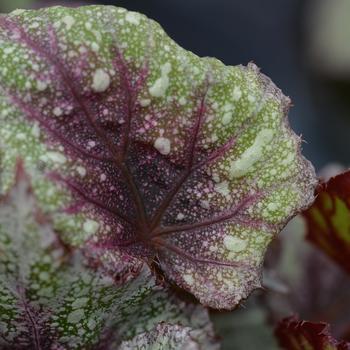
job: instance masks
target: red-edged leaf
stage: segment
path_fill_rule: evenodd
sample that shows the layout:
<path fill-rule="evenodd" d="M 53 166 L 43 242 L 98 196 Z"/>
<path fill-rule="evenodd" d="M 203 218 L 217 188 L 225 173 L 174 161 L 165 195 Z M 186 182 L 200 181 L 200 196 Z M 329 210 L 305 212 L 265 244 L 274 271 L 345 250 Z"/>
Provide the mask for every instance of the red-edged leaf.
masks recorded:
<path fill-rule="evenodd" d="M 319 186 L 317 199 L 311 207 L 302 214 L 306 219 L 308 228 L 307 235 L 307 239 L 320 248 L 343 268 L 350 273 L 350 171 L 348 171 L 332 178 L 327 182 Z"/>
<path fill-rule="evenodd" d="M 313 199 L 314 175 L 312 166 L 300 154 L 300 140 L 290 129 L 286 116 L 290 102 L 272 82 L 260 72 L 255 65 L 227 67 L 215 59 L 202 59 L 180 48 L 154 22 L 139 14 L 112 7 L 93 6 L 76 9 L 54 8 L 29 12 L 17 12 L 0 18 L 1 107 L 2 111 L 0 135 L 4 140 L 6 152 L 5 184 L 9 181 L 11 158 L 22 155 L 36 182 L 35 189 L 49 211 L 57 212 L 60 204 L 66 204 L 64 220 L 60 215 L 61 230 L 65 234 L 78 231 L 75 216 L 89 220 L 81 227 L 90 234 L 95 234 L 93 241 L 98 248 L 111 250 L 125 263 L 158 265 L 167 279 L 194 294 L 202 303 L 217 308 L 232 308 L 255 288 L 260 286 L 260 269 L 266 246 L 292 216 Z M 47 172 L 56 187 L 47 183 Z M 59 190 L 64 200 L 57 200 Z"/>
<path fill-rule="evenodd" d="M 305 321 L 300 321 L 297 317 L 294 316 L 283 319 L 277 326 L 275 333 L 281 347 L 287 350 L 350 350 L 350 343 L 335 340 L 331 335 L 329 325 L 321 322 L 317 323 Z"/>

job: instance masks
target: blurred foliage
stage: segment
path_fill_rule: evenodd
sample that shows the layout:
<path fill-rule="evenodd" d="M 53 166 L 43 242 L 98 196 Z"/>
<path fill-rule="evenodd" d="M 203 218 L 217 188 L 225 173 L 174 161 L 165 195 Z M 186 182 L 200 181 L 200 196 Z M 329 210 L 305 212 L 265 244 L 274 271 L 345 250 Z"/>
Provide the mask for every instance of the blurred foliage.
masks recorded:
<path fill-rule="evenodd" d="M 343 341 L 339 341 L 333 338 L 331 334 L 329 325 L 322 322 L 315 323 L 306 321 L 299 321 L 297 317 L 290 317 L 281 321 L 276 329 L 276 337 L 277 335 L 281 347 L 286 350 L 350 350 L 350 344 Z"/>
<path fill-rule="evenodd" d="M 348 171 L 330 179 L 327 183 L 323 183 L 318 190 L 318 197 L 312 206 L 303 214 L 306 219 L 308 227 L 307 235 L 307 239 L 322 250 L 350 274 L 350 172 Z"/>
<path fill-rule="evenodd" d="M 350 35 L 350 0 L 315 0 L 310 2 L 311 4 L 309 11 L 308 18 L 309 23 L 308 48 L 313 67 L 319 70 L 324 74 L 341 80 L 350 79 L 350 47 L 349 43 Z"/>
<path fill-rule="evenodd" d="M 303 218 L 299 216 L 291 221 L 280 235 L 269 247 L 264 272 L 264 290 L 255 293 L 238 309 L 230 313 L 213 313 L 212 318 L 217 331 L 222 339 L 223 350 L 252 350 L 259 349 L 274 350 L 279 348 L 272 332 L 282 319 L 296 314 L 300 315 L 300 319 L 308 320 L 316 323 L 322 321 L 330 323 L 332 327 L 332 334 L 339 339 L 349 340 L 350 310 L 350 301 L 347 294 L 350 289 L 350 277 L 322 252 L 305 240 L 305 224 Z"/>
<path fill-rule="evenodd" d="M 211 315 L 211 318 L 214 323 L 217 332 L 221 338 L 222 350 L 253 350 L 260 349 L 277 350 L 278 348 L 276 341 L 274 337 L 272 325 L 267 323 L 267 311 L 261 303 L 260 296 L 261 293 L 257 292 L 252 295 L 243 306 L 236 310 L 231 312 L 216 312 Z"/>
<path fill-rule="evenodd" d="M 350 301 L 347 294 L 350 289 L 350 279 L 346 272 L 331 260 L 321 251 L 305 240 L 305 224 L 302 217 L 297 217 L 289 223 L 278 239 L 270 247 L 266 262 L 264 279 L 266 290 L 262 298 L 263 303 L 269 311 L 269 320 L 275 324 L 282 318 L 298 313 L 302 319 L 318 322 L 324 321 L 332 324 L 332 329 L 336 337 L 346 337 L 347 328 L 350 323 Z"/>

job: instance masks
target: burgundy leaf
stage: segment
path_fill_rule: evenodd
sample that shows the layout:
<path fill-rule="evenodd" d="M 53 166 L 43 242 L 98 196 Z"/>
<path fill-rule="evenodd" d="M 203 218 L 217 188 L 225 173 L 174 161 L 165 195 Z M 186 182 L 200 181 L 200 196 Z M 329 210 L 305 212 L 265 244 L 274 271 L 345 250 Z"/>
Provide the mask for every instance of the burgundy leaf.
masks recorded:
<path fill-rule="evenodd" d="M 281 321 L 277 327 L 275 333 L 282 348 L 288 350 L 350 350 L 350 343 L 335 340 L 330 334 L 329 325 L 325 323 L 316 323 L 305 321 L 299 321 L 297 317 L 294 316 L 286 318 Z"/>
<path fill-rule="evenodd" d="M 307 231 L 307 239 L 323 251 L 350 274 L 350 170 L 330 179 L 328 182 L 321 184 L 317 190 L 317 198 L 313 205 L 307 210 L 303 212 L 303 216 L 306 218 L 308 230 Z"/>

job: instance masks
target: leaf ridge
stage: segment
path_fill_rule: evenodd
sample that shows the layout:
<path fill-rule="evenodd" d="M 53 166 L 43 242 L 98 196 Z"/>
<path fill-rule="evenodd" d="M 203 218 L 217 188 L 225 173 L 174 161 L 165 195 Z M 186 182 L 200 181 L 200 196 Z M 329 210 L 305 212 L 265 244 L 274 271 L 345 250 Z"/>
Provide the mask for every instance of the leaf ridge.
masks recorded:
<path fill-rule="evenodd" d="M 156 212 L 152 220 L 151 227 L 153 229 L 158 226 L 166 209 L 167 209 L 173 200 L 176 195 L 181 189 L 183 185 L 191 174 L 192 172 L 192 165 L 194 157 L 195 150 L 201 126 L 203 122 L 203 118 L 205 113 L 205 100 L 209 90 L 209 84 L 210 83 L 206 82 L 205 90 L 201 99 L 197 114 L 193 128 L 194 132 L 194 135 L 190 141 L 190 144 L 188 152 L 188 157 L 186 167 L 188 167 L 178 182 L 174 187 L 172 191 L 171 190 L 165 199 Z"/>
<path fill-rule="evenodd" d="M 57 139 L 65 146 L 69 145 L 68 146 L 76 152 L 79 156 L 83 155 L 84 157 L 94 159 L 99 161 L 108 162 L 113 162 L 112 158 L 102 157 L 96 154 L 90 152 L 86 152 L 85 150 L 61 135 L 61 134 L 57 132 L 52 128 L 49 125 L 40 115 L 36 109 L 31 107 L 22 100 L 15 96 L 14 94 L 7 90 L 7 91 L 2 87 L 0 87 L 1 91 L 23 112 L 35 121 L 39 122 L 39 124 L 43 125 L 45 129 Z"/>
<path fill-rule="evenodd" d="M 144 225 L 146 223 L 145 211 L 143 205 L 143 204 L 140 198 L 139 192 L 127 166 L 119 160 L 118 152 L 111 141 L 105 136 L 96 123 L 94 118 L 91 113 L 89 108 L 81 98 L 74 85 L 74 81 L 70 80 L 66 71 L 59 59 L 55 59 L 52 55 L 33 42 L 24 31 L 23 28 L 14 21 L 3 18 L 0 18 L 0 25 L 6 23 L 20 32 L 20 36 L 19 40 L 22 39 L 22 42 L 45 59 L 52 63 L 61 76 L 64 83 L 70 90 L 75 100 L 82 110 L 91 126 L 96 133 L 100 140 L 104 143 L 112 157 L 112 159 L 117 166 L 117 167 L 121 169 L 124 176 L 134 197 L 134 201 L 137 206 L 137 214 Z M 57 37 L 54 32 L 53 28 L 49 25 L 48 30 L 52 39 L 50 43 L 56 43 Z M 126 89 L 127 93 L 130 90 Z M 56 48 L 57 45 L 53 44 Z"/>
<path fill-rule="evenodd" d="M 153 240 L 155 244 L 165 248 L 173 252 L 177 255 L 191 261 L 191 262 L 208 264 L 213 265 L 219 266 L 236 267 L 240 267 L 238 268 L 244 267 L 249 268 L 249 266 L 246 266 L 241 262 L 221 261 L 209 259 L 194 257 L 187 253 L 182 249 L 178 247 L 159 238 L 157 238 Z"/>
<path fill-rule="evenodd" d="M 200 112 L 198 114 L 198 118 L 196 118 L 196 123 L 194 127 L 195 133 L 193 144 L 190 148 L 189 155 L 189 160 L 188 162 L 190 165 L 187 170 L 173 189 L 166 198 L 155 215 L 151 225 L 152 229 L 155 230 L 160 223 L 163 216 L 166 210 L 171 204 L 187 180 L 195 171 L 199 170 L 203 167 L 208 165 L 224 156 L 227 151 L 234 145 L 239 135 L 250 127 L 255 118 L 264 105 L 264 102 L 269 92 L 269 86 L 266 84 L 262 95 L 256 108 L 244 123 L 237 133 L 231 137 L 216 150 L 203 160 L 194 165 L 192 164 L 195 154 L 195 149 L 201 124 L 205 111 L 205 100 L 209 90 L 209 79 L 207 76 L 207 84 L 205 93 L 201 100 Z"/>
<path fill-rule="evenodd" d="M 62 177 L 55 173 L 51 173 L 53 174 L 50 174 L 51 178 L 56 179 L 55 180 L 63 182 L 72 190 L 77 193 L 77 194 L 88 202 L 105 211 L 107 211 L 116 216 L 126 223 L 130 224 L 131 225 L 137 225 L 137 223 L 131 221 L 124 215 L 117 210 L 114 209 L 108 206 L 95 198 L 88 196 L 80 186 L 74 183 L 68 179 Z"/>
<path fill-rule="evenodd" d="M 191 292 L 204 304 L 229 309 L 254 288 L 265 249 L 274 234 L 301 208 L 312 200 L 312 169 L 300 154 L 300 139 L 291 131 L 286 116 L 290 102 L 255 65 L 227 67 L 215 59 L 201 58 L 182 49 L 169 38 L 159 26 L 147 18 L 123 9 L 102 7 L 83 8 L 74 10 L 62 8 L 2 16 L 0 22 L 3 32 L 0 39 L 5 44 L 0 57 L 10 69 L 3 71 L 5 122 L 9 119 L 9 132 L 5 131 L 5 144 L 15 149 L 9 160 L 18 152 L 39 179 L 48 175 L 52 183 L 43 182 L 57 198 L 47 212 L 59 211 L 58 225 L 69 220 L 74 220 L 74 231 L 95 231 L 91 241 L 101 243 L 99 247 L 109 246 L 109 252 L 95 256 L 99 263 L 113 265 L 117 271 L 127 269 L 134 264 L 152 266 L 158 263 L 168 279 Z M 209 265 L 225 264 L 235 258 L 251 265 L 252 273 L 241 280 L 235 279 L 235 272 L 231 270 L 222 271 Z M 21 143 L 30 132 L 31 122 L 21 129 L 22 116 L 25 123 L 35 121 L 35 128 L 41 127 L 43 133 L 32 132 L 31 140 L 38 137 L 43 144 L 35 145 L 32 156 Z M 77 239 L 93 253 L 95 245 L 82 235 Z M 20 66 L 11 61 L 19 47 Z M 82 224 L 85 217 L 97 222 L 92 225 Z M 55 170 L 48 174 L 40 172 L 51 167 Z M 15 105 L 15 109 L 6 109 L 11 100 Z M 202 281 L 208 281 L 213 288 L 206 288 Z M 37 191 L 43 187 L 36 181 Z"/>

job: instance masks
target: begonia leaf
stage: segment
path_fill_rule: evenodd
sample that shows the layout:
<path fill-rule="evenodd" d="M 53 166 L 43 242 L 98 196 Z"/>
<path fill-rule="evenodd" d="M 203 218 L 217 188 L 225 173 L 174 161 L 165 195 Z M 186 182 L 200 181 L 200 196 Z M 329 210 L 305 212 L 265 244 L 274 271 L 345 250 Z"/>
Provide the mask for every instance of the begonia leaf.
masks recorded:
<path fill-rule="evenodd" d="M 329 181 L 320 185 L 317 191 L 318 195 L 316 200 L 310 208 L 302 213 L 307 220 L 307 239 L 317 246 L 349 273 L 350 273 L 350 170 L 330 179 Z"/>
<path fill-rule="evenodd" d="M 329 325 L 321 322 L 317 323 L 305 321 L 300 321 L 297 317 L 294 316 L 283 319 L 276 328 L 276 335 L 282 348 L 286 350 L 350 350 L 350 344 L 342 341 L 338 341 L 333 338 L 330 333 Z"/>
<path fill-rule="evenodd" d="M 93 247 L 115 253 L 115 259 L 138 270 L 146 263 L 171 282 L 195 295 L 203 304 L 217 308 L 233 308 L 255 288 L 260 286 L 261 265 L 267 245 L 291 217 L 313 200 L 314 174 L 312 166 L 300 154 L 301 139 L 290 130 L 287 117 L 290 101 L 255 65 L 227 67 L 214 58 L 201 58 L 181 48 L 167 36 L 158 24 L 142 15 L 119 8 L 103 6 L 90 6 L 74 9 L 57 7 L 35 11 L 17 11 L 0 17 L 0 137 L 3 150 L 2 192 L 12 183 L 15 160 L 21 156 L 33 180 L 33 187 L 42 208 L 52 216 L 55 228 L 67 243 L 78 245 L 90 238 Z"/>
<path fill-rule="evenodd" d="M 144 334 L 156 327 L 159 322 L 166 322 L 171 327 L 178 327 L 180 336 L 184 333 L 180 329 L 191 330 L 191 334 L 198 335 L 195 339 L 198 346 L 203 346 L 207 349 L 218 349 L 207 313 L 203 308 L 185 303 L 176 298 L 174 294 L 158 285 L 148 269 L 141 270 L 137 277 L 118 285 L 112 275 L 88 266 L 82 249 L 67 250 L 53 230 L 49 221 L 44 218 L 38 207 L 27 177 L 20 166 L 17 172 L 16 184 L 6 197 L 0 200 L 0 349 L 30 349 L 63 349 L 118 349 L 122 342 L 131 340 L 139 334 Z"/>
<path fill-rule="evenodd" d="M 197 330 L 197 332 L 188 327 L 183 327 L 176 325 L 169 325 L 164 323 L 156 326 L 154 330 L 139 335 L 129 341 L 121 343 L 120 350 L 157 349 L 180 350 L 199 350 L 209 348 L 207 343 L 203 348 L 203 344 L 199 344 L 197 340 L 201 335 Z"/>

